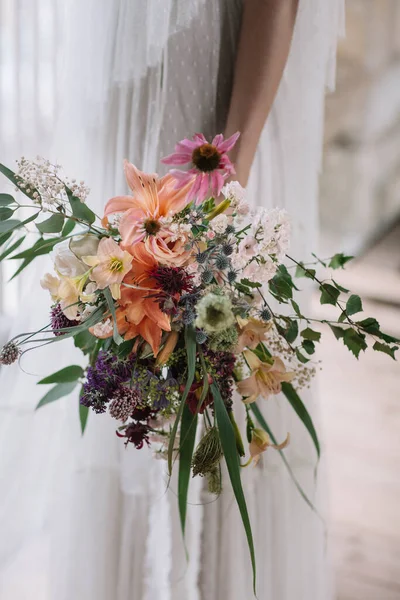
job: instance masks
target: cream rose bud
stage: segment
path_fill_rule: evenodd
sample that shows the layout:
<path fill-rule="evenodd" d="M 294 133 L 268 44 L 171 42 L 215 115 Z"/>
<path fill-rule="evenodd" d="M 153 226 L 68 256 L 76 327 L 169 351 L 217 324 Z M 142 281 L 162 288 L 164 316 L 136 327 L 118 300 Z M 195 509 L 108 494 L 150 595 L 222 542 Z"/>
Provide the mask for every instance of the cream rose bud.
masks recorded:
<path fill-rule="evenodd" d="M 64 240 L 64 241 L 56 245 L 50 255 L 54 263 L 54 266 L 57 272 L 64 277 L 73 278 L 82 276 L 89 268 L 80 260 L 77 257 L 70 249 L 69 244 L 69 240 Z"/>
<path fill-rule="evenodd" d="M 210 226 L 213 231 L 218 234 L 223 234 L 225 231 L 229 223 L 227 215 L 223 214 L 220 214 L 215 217 L 211 222 L 210 220 Z"/>
<path fill-rule="evenodd" d="M 72 252 L 78 259 L 82 259 L 83 256 L 92 255 L 96 255 L 97 251 L 100 241 L 98 237 L 94 235 L 90 234 L 83 234 L 85 235 L 75 236 L 69 241 L 69 247 Z"/>

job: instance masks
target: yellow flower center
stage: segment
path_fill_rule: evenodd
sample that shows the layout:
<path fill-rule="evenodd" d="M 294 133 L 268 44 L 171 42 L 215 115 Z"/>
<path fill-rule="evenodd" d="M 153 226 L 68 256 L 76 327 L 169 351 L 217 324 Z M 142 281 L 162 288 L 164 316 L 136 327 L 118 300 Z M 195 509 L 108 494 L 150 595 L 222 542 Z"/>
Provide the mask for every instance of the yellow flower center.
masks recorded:
<path fill-rule="evenodd" d="M 122 271 L 123 271 L 123 263 L 121 259 L 114 257 L 110 259 L 109 266 L 109 270 L 113 273 L 118 273 Z"/>
<path fill-rule="evenodd" d="M 201 171 L 208 172 L 216 170 L 219 166 L 221 155 L 217 148 L 213 144 L 206 143 L 194 149 L 192 156 L 192 161 L 194 166 Z"/>

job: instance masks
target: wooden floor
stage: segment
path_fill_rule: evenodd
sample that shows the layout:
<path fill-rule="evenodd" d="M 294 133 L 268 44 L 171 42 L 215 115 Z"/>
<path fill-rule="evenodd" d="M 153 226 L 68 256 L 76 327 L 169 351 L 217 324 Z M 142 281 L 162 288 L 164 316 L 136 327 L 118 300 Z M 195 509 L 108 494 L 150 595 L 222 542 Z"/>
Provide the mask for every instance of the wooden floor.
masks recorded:
<path fill-rule="evenodd" d="M 331 549 L 334 561 L 337 600 L 400 600 L 400 364 L 379 353 L 369 352 L 358 361 L 328 333 L 322 346 L 321 357 L 325 364 L 320 378 L 321 416 L 328 462 L 330 497 L 329 519 L 330 523 Z M 374 315 L 388 331 L 400 337 L 400 226 L 369 252 L 345 274 L 336 278 L 372 300 L 364 302 L 366 316 Z"/>

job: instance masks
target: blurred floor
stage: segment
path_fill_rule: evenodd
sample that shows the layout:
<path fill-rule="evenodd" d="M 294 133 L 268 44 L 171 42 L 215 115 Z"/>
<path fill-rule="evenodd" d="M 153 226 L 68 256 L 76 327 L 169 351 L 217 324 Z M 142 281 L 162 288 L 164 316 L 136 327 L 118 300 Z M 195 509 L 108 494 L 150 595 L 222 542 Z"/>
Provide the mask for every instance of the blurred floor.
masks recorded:
<path fill-rule="evenodd" d="M 340 342 L 328 331 L 321 349 L 321 358 L 324 364 L 320 379 L 321 413 L 328 462 L 330 493 L 330 522 L 331 546 L 336 574 L 337 600 L 400 600 L 400 364 L 383 354 L 369 351 L 358 362 Z M 334 278 L 363 296 L 365 316 L 374 316 L 388 333 L 400 336 L 400 224 L 344 272 Z M 321 309 L 316 298 L 315 311 L 322 315 Z"/>

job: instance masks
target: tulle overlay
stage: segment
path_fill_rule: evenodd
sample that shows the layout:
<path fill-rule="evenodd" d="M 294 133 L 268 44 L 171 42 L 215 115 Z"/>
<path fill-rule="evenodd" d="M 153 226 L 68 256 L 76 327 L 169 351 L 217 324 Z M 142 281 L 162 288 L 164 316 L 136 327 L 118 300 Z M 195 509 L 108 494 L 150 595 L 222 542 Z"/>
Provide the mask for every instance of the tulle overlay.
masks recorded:
<path fill-rule="evenodd" d="M 165 462 L 153 460 L 148 450 L 125 449 L 106 416 L 90 420 L 85 437 L 80 438 L 77 397 L 70 397 L 35 413 L 32 408 L 43 393 L 35 387 L 36 378 L 19 374 L 17 366 L 1 374 L 0 433 L 0 599 L 26 599 L 28 588 L 37 600 L 211 600 L 227 597 L 233 600 L 252 598 L 250 561 L 234 497 L 228 490 L 217 503 L 203 489 L 200 477 L 192 481 L 188 510 L 187 563 L 179 526 L 175 478 L 168 484 Z M 72 0 L 65 6 L 68 55 L 62 69 L 64 82 L 53 157 L 92 186 L 91 205 L 100 213 L 106 200 L 125 187 L 121 167 L 124 157 L 151 173 L 161 157 L 172 152 L 174 141 L 198 130 L 210 136 L 222 131 L 227 111 L 242 8 L 240 0 L 148 0 Z M 343 0 L 301 0 L 290 56 L 274 107 L 262 134 L 249 185 L 250 196 L 258 205 L 286 207 L 293 219 L 293 246 L 301 257 L 316 247 L 317 215 L 317 175 L 321 160 L 324 92 L 334 81 L 336 39 L 342 28 Z M 258 597 L 262 600 L 321 600 L 330 599 L 323 524 L 301 499 L 276 452 L 267 455 L 261 468 L 243 470 L 244 485 L 253 524 L 258 562 Z M 262 403 L 266 419 L 279 440 L 290 431 L 293 442 L 286 452 L 295 474 L 318 505 L 321 501 L 314 480 L 315 452 L 302 425 L 290 407 L 278 397 Z M 72 345 L 64 342 L 23 358 L 22 364 L 31 374 L 44 375 L 71 363 Z M 22 302 L 24 316 L 14 325 L 17 331 L 28 331 L 36 322 L 47 322 L 47 294 L 33 287 L 34 273 L 23 285 L 28 294 Z M 312 411 L 312 398 L 308 397 L 308 408 Z"/>

